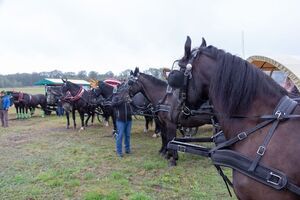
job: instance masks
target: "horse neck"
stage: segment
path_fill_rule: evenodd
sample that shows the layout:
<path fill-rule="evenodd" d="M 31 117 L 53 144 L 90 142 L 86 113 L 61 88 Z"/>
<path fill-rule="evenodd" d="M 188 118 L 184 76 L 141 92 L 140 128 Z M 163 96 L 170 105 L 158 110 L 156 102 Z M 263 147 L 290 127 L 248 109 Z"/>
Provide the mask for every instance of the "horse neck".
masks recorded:
<path fill-rule="evenodd" d="M 73 84 L 71 84 L 70 87 L 69 91 L 71 92 L 72 96 L 73 96 L 77 95 L 79 91 L 81 88 L 80 86 Z"/>
<path fill-rule="evenodd" d="M 142 88 L 143 88 L 141 92 L 142 92 L 151 103 L 155 105 L 159 103 L 159 102 L 164 96 L 166 92 L 167 86 L 163 86 L 153 83 L 153 81 L 149 80 L 144 76 L 141 74 L 139 79 L 142 84 Z"/>
<path fill-rule="evenodd" d="M 104 98 L 108 98 L 112 96 L 113 92 L 114 87 L 113 89 L 113 87 L 106 84 L 105 84 L 101 93 L 100 93 Z"/>

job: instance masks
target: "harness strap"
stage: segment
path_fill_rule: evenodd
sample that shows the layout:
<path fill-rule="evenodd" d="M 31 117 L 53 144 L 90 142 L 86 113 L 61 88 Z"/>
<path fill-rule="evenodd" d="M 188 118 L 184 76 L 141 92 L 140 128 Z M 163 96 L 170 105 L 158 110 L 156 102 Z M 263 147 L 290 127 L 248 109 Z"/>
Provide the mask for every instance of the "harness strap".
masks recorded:
<path fill-rule="evenodd" d="M 232 196 L 232 194 L 229 188 L 229 186 L 233 187 L 233 185 L 229 178 L 225 175 L 222 169 L 219 165 L 214 165 L 216 168 L 219 174 L 222 178 L 225 184 L 227 189 L 230 196 L 231 198 Z"/>
<path fill-rule="evenodd" d="M 161 112 L 169 112 L 170 110 L 170 106 L 168 105 L 163 104 L 159 104 L 155 106 L 153 110 L 154 113 Z"/>
<path fill-rule="evenodd" d="M 258 148 L 256 156 L 248 170 L 250 171 L 254 171 L 257 166 L 257 165 L 263 156 L 271 139 L 275 132 L 275 130 L 279 124 L 279 122 L 283 120 L 282 116 L 286 115 L 287 114 L 291 114 L 297 105 L 297 103 L 298 102 L 294 101 L 286 96 L 284 96 L 280 101 L 273 113 L 277 118 L 272 125 L 267 135 L 264 140 L 263 144 Z"/>
<path fill-rule="evenodd" d="M 248 170 L 249 171 L 254 171 L 257 166 L 259 162 L 263 156 L 271 139 L 275 132 L 275 130 L 277 127 L 279 123 L 279 120 L 276 120 L 272 125 L 272 126 L 264 140 L 263 144 L 257 149 L 256 156 Z"/>
<path fill-rule="evenodd" d="M 225 142 L 224 142 L 217 146 L 212 149 L 211 152 L 213 152 L 220 149 L 231 146 L 232 145 L 237 142 L 242 140 L 246 138 L 253 133 L 258 130 L 266 126 L 274 121 L 274 119 L 270 119 L 272 120 L 269 120 L 262 122 L 256 126 L 246 131 L 240 133 L 236 136 L 230 139 Z"/>
<path fill-rule="evenodd" d="M 300 196 L 300 187 L 291 182 L 287 176 L 282 172 L 278 170 L 270 168 L 260 164 L 258 164 L 255 171 L 249 173 L 248 169 L 252 162 L 252 160 L 237 152 L 230 150 L 219 150 L 210 155 L 212 160 L 215 165 L 223 166 L 232 168 L 238 171 L 243 174 L 252 178 L 259 182 L 271 187 L 277 190 L 287 189 L 296 194 Z"/>

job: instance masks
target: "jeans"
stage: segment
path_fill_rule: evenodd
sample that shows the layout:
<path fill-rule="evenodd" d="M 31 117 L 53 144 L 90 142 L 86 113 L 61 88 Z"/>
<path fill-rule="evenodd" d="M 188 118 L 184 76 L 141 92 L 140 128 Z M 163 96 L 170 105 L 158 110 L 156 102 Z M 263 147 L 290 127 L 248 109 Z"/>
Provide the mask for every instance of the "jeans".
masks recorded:
<path fill-rule="evenodd" d="M 8 111 L 6 110 L 0 110 L 0 115 L 2 127 L 8 127 Z"/>
<path fill-rule="evenodd" d="M 122 141 L 124 135 L 125 152 L 127 153 L 130 153 L 130 139 L 131 131 L 132 121 L 129 121 L 125 122 L 117 120 L 116 122 L 117 128 L 116 145 L 116 150 L 118 155 L 121 156 L 122 156 Z"/>
<path fill-rule="evenodd" d="M 61 106 L 57 106 L 56 112 L 57 116 L 63 116 L 64 114 L 64 108 Z"/>

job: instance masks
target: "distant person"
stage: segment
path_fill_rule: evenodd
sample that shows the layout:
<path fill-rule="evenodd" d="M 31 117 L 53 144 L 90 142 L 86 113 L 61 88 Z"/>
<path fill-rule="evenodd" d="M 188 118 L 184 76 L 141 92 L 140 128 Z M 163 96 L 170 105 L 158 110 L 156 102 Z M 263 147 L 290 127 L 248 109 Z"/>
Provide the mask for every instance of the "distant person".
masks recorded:
<path fill-rule="evenodd" d="M 283 87 L 290 93 L 292 97 L 296 97 L 300 96 L 300 93 L 296 86 L 293 82 L 289 77 L 287 77 L 284 83 Z"/>
<path fill-rule="evenodd" d="M 117 154 L 119 157 L 123 157 L 122 144 L 123 137 L 124 137 L 125 151 L 127 154 L 131 153 L 130 140 L 131 135 L 132 119 L 132 113 L 130 105 L 130 98 L 128 97 L 121 96 L 115 95 L 112 100 L 112 105 L 115 111 L 117 129 L 116 140 L 116 150 Z"/>
<path fill-rule="evenodd" d="M 10 98 L 6 93 L 5 91 L 1 91 L 0 96 L 0 115 L 2 126 L 3 127 L 8 127 L 8 110 L 10 106 Z"/>
<path fill-rule="evenodd" d="M 59 99 L 58 99 L 56 111 L 57 116 L 59 116 L 59 117 L 64 115 L 64 109 L 62 105 L 62 101 Z"/>

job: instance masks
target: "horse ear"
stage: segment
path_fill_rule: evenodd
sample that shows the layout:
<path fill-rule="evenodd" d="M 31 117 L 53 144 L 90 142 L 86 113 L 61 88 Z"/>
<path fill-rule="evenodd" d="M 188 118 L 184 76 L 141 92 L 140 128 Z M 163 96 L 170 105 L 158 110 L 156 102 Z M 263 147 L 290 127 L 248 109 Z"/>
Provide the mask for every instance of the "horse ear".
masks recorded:
<path fill-rule="evenodd" d="M 133 75 L 133 71 L 131 69 L 130 74 L 131 77 Z"/>
<path fill-rule="evenodd" d="M 200 48 L 205 47 L 207 46 L 206 41 L 202 36 L 202 45 L 201 43 Z"/>
<path fill-rule="evenodd" d="M 67 82 L 62 78 L 61 81 L 62 79 L 63 83 Z"/>
<path fill-rule="evenodd" d="M 136 67 L 133 74 L 135 76 L 137 76 L 139 72 L 139 68 L 137 67 Z"/>
<path fill-rule="evenodd" d="M 185 52 L 185 56 L 187 59 L 190 55 L 191 51 L 191 39 L 188 35 L 187 37 L 184 48 Z"/>

